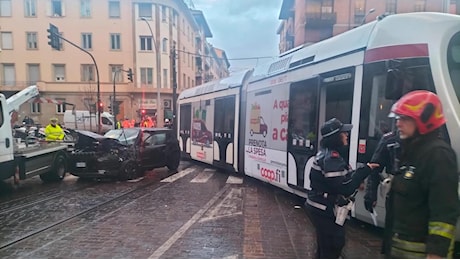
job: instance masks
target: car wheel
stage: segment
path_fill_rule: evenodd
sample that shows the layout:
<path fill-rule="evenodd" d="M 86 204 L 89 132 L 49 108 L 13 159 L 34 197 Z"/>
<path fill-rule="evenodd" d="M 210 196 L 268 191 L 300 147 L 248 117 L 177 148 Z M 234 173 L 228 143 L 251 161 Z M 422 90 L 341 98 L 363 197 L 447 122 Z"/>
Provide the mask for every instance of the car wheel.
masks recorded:
<path fill-rule="evenodd" d="M 131 180 L 136 178 L 139 176 L 139 172 L 137 167 L 134 161 L 130 160 L 123 162 L 120 169 L 119 174 L 118 176 L 120 180 Z"/>
<path fill-rule="evenodd" d="M 52 182 L 61 181 L 65 176 L 67 171 L 66 166 L 66 161 L 64 155 L 58 155 L 54 162 L 53 169 L 53 170 L 47 173 L 43 174 L 40 175 L 41 180 L 45 182 Z"/>

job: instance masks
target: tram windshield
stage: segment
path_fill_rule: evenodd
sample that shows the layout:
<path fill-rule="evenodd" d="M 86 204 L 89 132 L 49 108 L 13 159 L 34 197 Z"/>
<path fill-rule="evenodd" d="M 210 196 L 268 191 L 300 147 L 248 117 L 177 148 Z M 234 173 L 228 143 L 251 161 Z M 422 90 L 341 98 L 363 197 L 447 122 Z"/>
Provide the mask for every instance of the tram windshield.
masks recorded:
<path fill-rule="evenodd" d="M 455 34 L 453 38 L 451 40 L 449 44 L 447 55 L 448 67 L 450 76 L 452 83 L 453 86 L 456 93 L 457 99 L 460 103 L 460 32 L 456 34 Z"/>
<path fill-rule="evenodd" d="M 388 72 L 388 68 L 384 62 L 368 65 L 365 70 L 366 70 L 364 82 L 364 94 L 366 97 L 364 106 L 369 108 L 369 115 L 367 131 L 366 135 L 377 140 L 385 133 L 392 130 L 394 123 L 388 116 L 392 105 L 403 95 L 411 91 L 422 89 L 434 91 L 434 84 L 428 59 L 424 58 L 414 58 L 412 59 L 397 60 L 399 64 L 398 69 L 397 76 L 391 76 Z M 394 82 L 389 85 L 388 81 Z"/>

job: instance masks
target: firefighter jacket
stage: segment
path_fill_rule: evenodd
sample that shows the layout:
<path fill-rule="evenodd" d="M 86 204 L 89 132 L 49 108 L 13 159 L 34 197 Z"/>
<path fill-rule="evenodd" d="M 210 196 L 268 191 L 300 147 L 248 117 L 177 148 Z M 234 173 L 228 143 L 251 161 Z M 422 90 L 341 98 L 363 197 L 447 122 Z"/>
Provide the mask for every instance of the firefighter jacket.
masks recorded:
<path fill-rule="evenodd" d="M 45 140 L 48 141 L 52 141 L 63 140 L 64 138 L 64 132 L 62 128 L 57 124 L 54 126 L 50 124 L 48 125 L 47 125 L 44 131 L 45 133 Z"/>
<path fill-rule="evenodd" d="M 367 180 L 366 185 L 366 190 L 364 198 L 365 200 L 365 206 L 368 211 L 373 211 L 372 206 L 373 202 L 377 201 L 377 196 L 378 188 L 380 181 L 384 178 L 379 174 L 385 167 L 385 172 L 392 175 L 399 171 L 400 144 L 399 134 L 393 132 L 389 132 L 382 136 L 372 157 L 371 162 L 380 164 L 380 166 L 373 170 L 377 174 L 371 174 Z"/>
<path fill-rule="evenodd" d="M 310 173 L 310 182 L 311 190 L 307 194 L 306 205 L 316 213 L 323 215 L 326 217 L 334 218 L 334 206 L 344 206 L 348 203 L 363 180 L 371 173 L 371 169 L 367 166 L 360 168 L 355 171 L 353 171 L 347 162 L 340 155 L 336 150 L 331 150 L 323 147 L 317 154 Z"/>
<path fill-rule="evenodd" d="M 402 141 L 402 151 L 400 159 L 400 171 L 393 176 L 389 197 L 387 217 L 391 216 L 392 220 L 386 222 L 392 225 L 391 229 L 393 235 L 387 238 L 392 240 L 387 241 L 390 245 L 390 256 L 398 258 L 425 258 L 427 253 L 445 257 L 452 257 L 456 221 L 459 214 L 458 181 L 456 156 L 450 146 L 437 136 L 437 132 Z"/>

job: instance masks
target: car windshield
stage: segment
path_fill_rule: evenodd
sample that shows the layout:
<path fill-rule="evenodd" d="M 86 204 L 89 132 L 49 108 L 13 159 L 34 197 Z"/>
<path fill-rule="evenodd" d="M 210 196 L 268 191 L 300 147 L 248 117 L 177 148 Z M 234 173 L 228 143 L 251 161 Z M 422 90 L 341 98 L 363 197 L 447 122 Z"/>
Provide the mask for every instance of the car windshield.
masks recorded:
<path fill-rule="evenodd" d="M 111 130 L 107 132 L 104 136 L 110 138 L 116 139 L 122 143 L 123 144 L 125 144 L 130 145 L 134 143 L 139 133 L 139 129 L 114 129 L 116 130 Z"/>

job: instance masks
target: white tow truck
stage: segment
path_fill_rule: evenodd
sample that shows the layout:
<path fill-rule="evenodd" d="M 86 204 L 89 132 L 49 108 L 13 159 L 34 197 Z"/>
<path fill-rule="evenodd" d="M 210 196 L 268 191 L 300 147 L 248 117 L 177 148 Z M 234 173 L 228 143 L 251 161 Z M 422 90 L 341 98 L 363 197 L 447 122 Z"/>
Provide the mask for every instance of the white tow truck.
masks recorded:
<path fill-rule="evenodd" d="M 14 111 L 19 111 L 19 106 L 40 94 L 39 93 L 38 87 L 34 85 L 26 88 L 7 99 L 0 92 L 0 181 L 13 178 L 14 184 L 18 184 L 22 180 L 39 175 L 42 181 L 46 182 L 59 181 L 65 177 L 67 160 L 67 147 L 58 142 L 37 142 L 30 144 L 14 137 L 11 122 L 11 117 Z"/>

